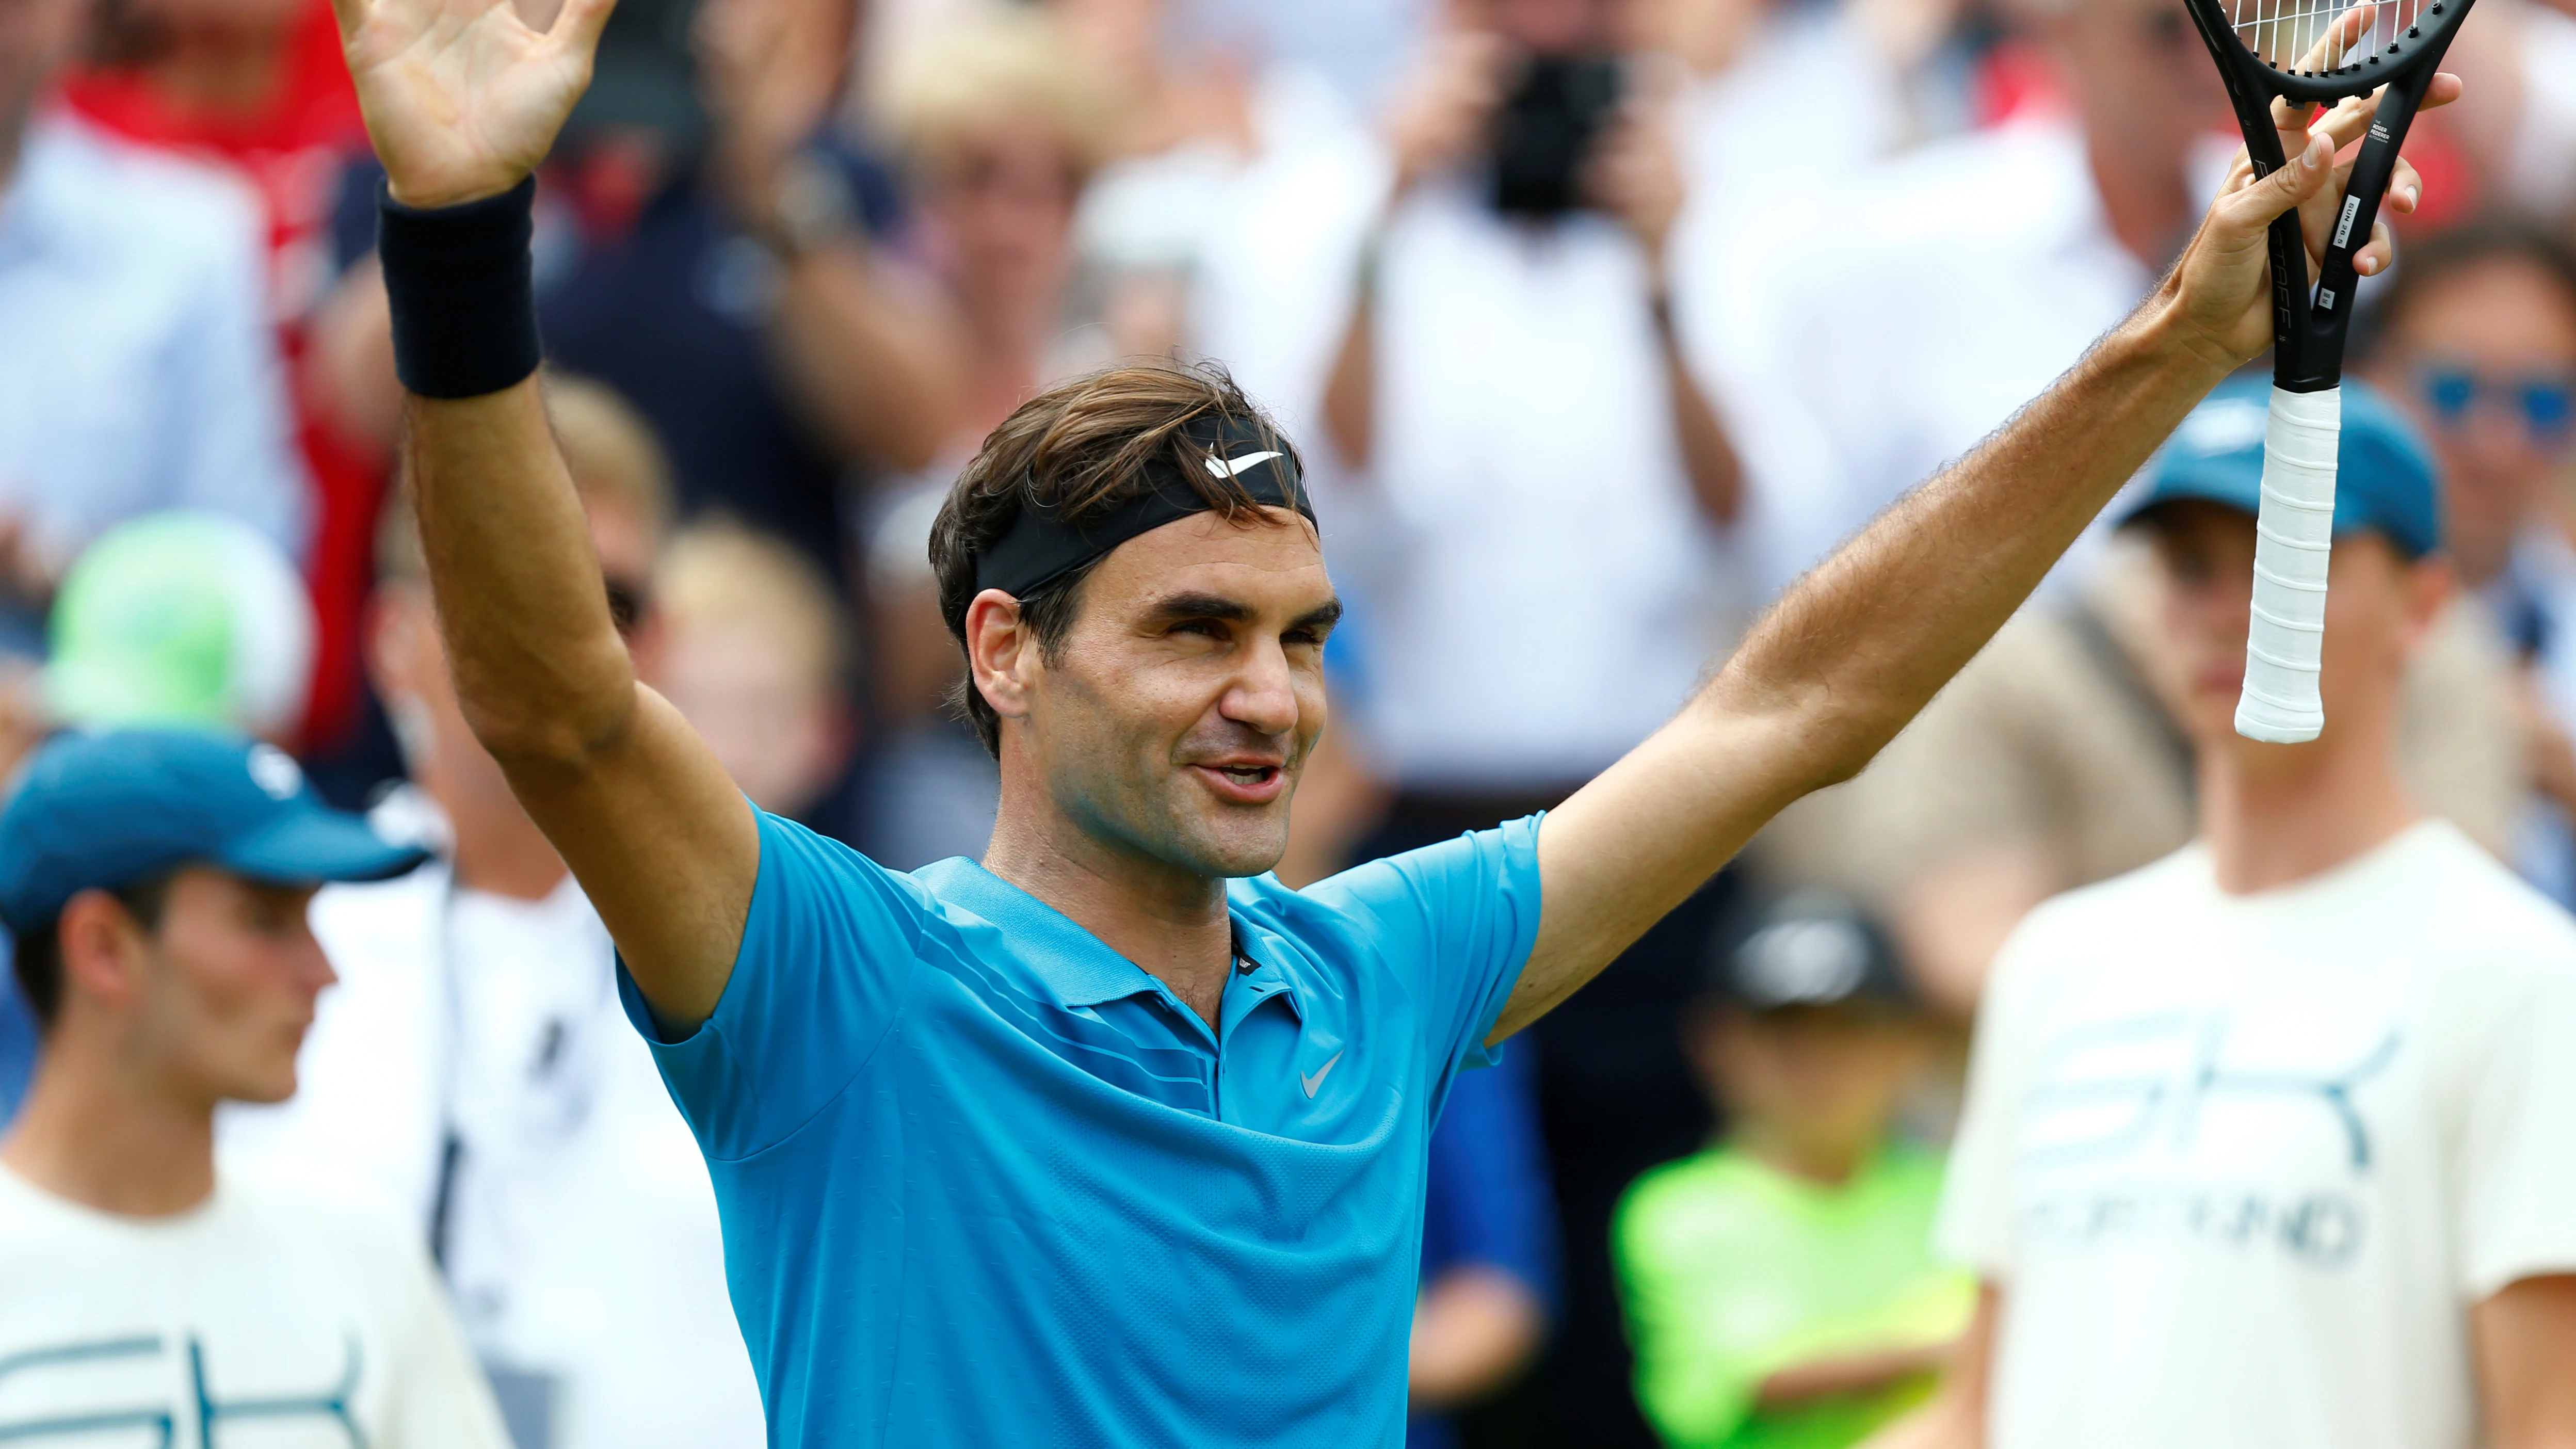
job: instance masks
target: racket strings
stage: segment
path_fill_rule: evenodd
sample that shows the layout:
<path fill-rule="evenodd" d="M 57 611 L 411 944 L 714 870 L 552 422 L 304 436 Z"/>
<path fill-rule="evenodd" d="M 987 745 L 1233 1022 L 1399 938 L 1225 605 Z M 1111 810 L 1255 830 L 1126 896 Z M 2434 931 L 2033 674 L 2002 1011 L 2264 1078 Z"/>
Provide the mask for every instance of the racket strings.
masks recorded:
<path fill-rule="evenodd" d="M 2401 39 L 2416 32 L 2422 12 L 2439 0 L 2381 0 L 2356 4 L 2349 0 L 2231 0 L 2230 19 L 2236 38 L 2259 59 L 2281 71 L 2311 75 L 2335 72 L 2373 57 L 2393 54 Z"/>

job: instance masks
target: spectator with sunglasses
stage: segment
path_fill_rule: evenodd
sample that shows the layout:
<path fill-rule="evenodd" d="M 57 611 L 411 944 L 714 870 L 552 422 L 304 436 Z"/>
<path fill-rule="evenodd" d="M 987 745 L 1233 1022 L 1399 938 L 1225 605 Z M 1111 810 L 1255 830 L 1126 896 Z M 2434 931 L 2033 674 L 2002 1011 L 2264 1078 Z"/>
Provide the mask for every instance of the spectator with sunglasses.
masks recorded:
<path fill-rule="evenodd" d="M 2526 875 L 2565 905 L 2576 903 L 2576 754 L 2567 736 L 2576 723 L 2576 288 L 2576 256 L 2539 228 L 2491 220 L 2440 235 L 2415 248 L 2384 300 L 2370 370 L 2425 428 L 2443 469 L 2450 548 L 2465 587 L 2484 601 L 2524 664 L 2534 777 L 2540 797 L 2520 831 L 2516 856 Z"/>
<path fill-rule="evenodd" d="M 436 1257 L 520 1449 L 752 1449 L 766 1440 L 756 1384 L 726 1296 L 720 1233 L 709 1175 L 642 1042 L 620 1019 L 610 941 L 590 903 L 466 725 L 433 616 L 421 543 L 409 506 L 390 509 L 381 541 L 370 667 L 404 750 L 411 786 L 377 808 L 376 822 L 390 834 L 411 828 L 439 847 L 439 858 L 401 882 L 327 889 L 314 902 L 313 927 L 342 981 L 322 1002 L 297 1062 L 303 1089 L 283 1106 L 240 1110 L 219 1124 L 228 1162 L 354 1175 L 408 1203 Z M 660 680 L 667 633 L 648 597 L 671 516 L 670 465 L 639 414 L 600 384 L 554 378 L 548 402 L 622 631 L 644 677 Z"/>

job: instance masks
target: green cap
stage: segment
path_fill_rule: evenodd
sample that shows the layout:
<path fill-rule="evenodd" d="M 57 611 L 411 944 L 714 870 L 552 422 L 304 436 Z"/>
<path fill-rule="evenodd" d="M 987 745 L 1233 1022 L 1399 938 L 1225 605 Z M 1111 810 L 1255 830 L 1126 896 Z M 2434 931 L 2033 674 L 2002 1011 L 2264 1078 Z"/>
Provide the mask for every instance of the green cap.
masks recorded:
<path fill-rule="evenodd" d="M 314 625 L 308 594 L 294 566 L 271 540 L 239 521 L 205 512 L 166 512 L 135 519 L 101 536 L 72 564 L 51 613 L 46 693 L 53 710 L 66 723 L 91 727 L 187 725 L 269 736 L 293 727 L 304 706 L 312 660 Z"/>

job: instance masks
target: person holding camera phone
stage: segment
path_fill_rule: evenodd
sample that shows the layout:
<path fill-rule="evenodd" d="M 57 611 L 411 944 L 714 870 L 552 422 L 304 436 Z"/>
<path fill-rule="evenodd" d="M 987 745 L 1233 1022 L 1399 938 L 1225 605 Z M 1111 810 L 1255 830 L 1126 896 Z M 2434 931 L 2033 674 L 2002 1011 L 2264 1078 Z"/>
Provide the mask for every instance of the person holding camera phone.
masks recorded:
<path fill-rule="evenodd" d="M 1621 0 L 1458 0 L 1375 138 L 1385 195 L 1356 259 L 1352 304 L 1321 397 L 1320 415 L 1358 516 L 1335 568 L 1356 598 L 1367 680 L 1353 699 L 1370 762 L 1393 786 L 1388 816 L 1355 857 L 1367 860 L 1550 807 L 1661 724 L 1724 640 L 1729 570 L 1718 545 L 1742 507 L 1741 470 L 1726 428 L 1673 323 L 1681 253 L 1673 244 L 1689 192 L 1677 129 L 1682 65 L 1639 45 L 1640 8 Z M 1707 891 L 1605 976 L 1600 999 L 1572 1003 L 1539 1031 L 1543 1116 L 1621 1126 L 1550 1145 L 1568 1254 L 1546 1414 L 1634 1420 L 1606 1247 L 1616 1195 L 1640 1169 L 1688 1152 L 1706 1136 L 1706 1112 L 1678 1050 L 1629 1024 L 1637 1013 L 1669 1013 L 1693 987 Z"/>

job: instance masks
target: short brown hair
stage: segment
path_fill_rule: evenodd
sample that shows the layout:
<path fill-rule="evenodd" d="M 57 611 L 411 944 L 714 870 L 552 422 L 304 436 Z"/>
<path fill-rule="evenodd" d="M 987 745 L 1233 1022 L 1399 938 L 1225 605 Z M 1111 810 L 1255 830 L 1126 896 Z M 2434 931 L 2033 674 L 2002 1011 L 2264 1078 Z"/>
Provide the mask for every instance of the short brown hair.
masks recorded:
<path fill-rule="evenodd" d="M 1113 366 L 1045 390 L 1016 409 L 986 440 L 952 486 L 932 529 L 929 550 L 944 622 L 963 650 L 967 609 L 976 595 L 976 560 L 1009 533 L 1024 507 L 1034 501 L 1074 526 L 1102 516 L 1149 490 L 1146 464 L 1160 457 L 1213 509 L 1231 519 L 1260 507 L 1240 481 L 1212 476 L 1181 429 L 1208 415 L 1259 427 L 1267 444 L 1302 465 L 1293 446 L 1217 363 L 1182 364 L 1154 361 Z M 1046 662 L 1057 663 L 1094 559 L 1020 597 L 1021 614 Z M 999 718 L 968 674 L 957 683 L 951 700 L 991 753 L 999 754 Z"/>

